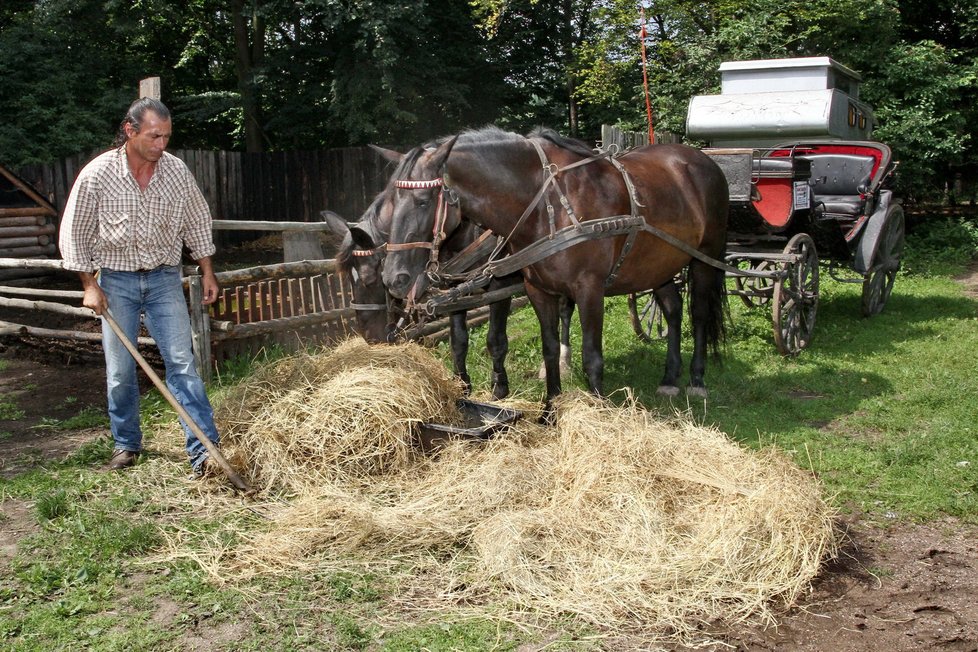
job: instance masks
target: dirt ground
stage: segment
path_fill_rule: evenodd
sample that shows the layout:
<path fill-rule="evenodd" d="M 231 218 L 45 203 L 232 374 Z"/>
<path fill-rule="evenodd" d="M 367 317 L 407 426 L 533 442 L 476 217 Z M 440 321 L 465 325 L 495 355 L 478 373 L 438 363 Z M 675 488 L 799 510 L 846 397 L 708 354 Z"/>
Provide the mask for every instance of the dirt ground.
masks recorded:
<path fill-rule="evenodd" d="M 840 557 L 829 563 L 802 602 L 779 618 L 778 627 L 738 629 L 720 635 L 726 644 L 716 649 L 881 652 L 942 650 L 978 652 L 978 529 L 949 519 L 926 525 L 876 522 L 857 516 L 838 523 L 846 542 Z M 109 434 L 101 429 L 62 432 L 38 426 L 72 416 L 88 405 L 104 411 L 104 367 L 98 346 L 76 345 L 61 341 L 6 336 L 0 338 L 0 358 L 7 364 L 0 376 L 0 402 L 11 399 L 25 414 L 17 420 L 0 419 L 0 474 L 9 477 L 43 461 L 64 457 L 83 443 Z M 31 511 L 22 503 L 8 500 L 0 506 L 5 517 L 0 535 L 0 560 L 13 556 L 18 540 L 37 526 Z M 0 319 L 50 328 L 73 328 L 97 331 L 97 322 L 60 317 L 48 318 L 45 325 L 16 311 L 0 309 Z M 978 267 L 961 281 L 978 297 Z"/>

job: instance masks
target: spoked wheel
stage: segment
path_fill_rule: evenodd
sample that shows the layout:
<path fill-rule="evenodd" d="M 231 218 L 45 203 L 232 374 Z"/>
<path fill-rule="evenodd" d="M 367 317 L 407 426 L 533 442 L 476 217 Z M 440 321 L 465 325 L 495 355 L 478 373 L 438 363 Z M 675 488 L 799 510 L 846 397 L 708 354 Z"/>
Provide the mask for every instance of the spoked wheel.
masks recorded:
<path fill-rule="evenodd" d="M 886 218 L 872 260 L 871 266 L 864 278 L 862 296 L 862 313 L 865 318 L 879 314 L 883 309 L 891 293 L 900 265 L 905 236 L 904 212 L 900 205 L 891 205 L 887 212 Z"/>
<path fill-rule="evenodd" d="M 653 291 L 649 290 L 642 292 L 630 294 L 628 298 L 628 305 L 633 329 L 640 340 L 646 343 L 650 343 L 656 340 L 665 338 L 668 328 L 662 311 L 654 297 Z"/>
<path fill-rule="evenodd" d="M 737 294 L 747 307 L 754 307 L 767 305 L 773 297 L 776 279 L 771 277 L 734 276 L 734 280 Z M 739 268 L 752 271 L 769 272 L 773 270 L 775 264 L 769 260 L 751 261 L 743 260 L 737 265 Z"/>
<path fill-rule="evenodd" d="M 801 233 L 793 236 L 784 249 L 784 253 L 797 259 L 793 262 L 784 263 L 785 276 L 775 284 L 773 294 L 772 320 L 775 344 L 781 354 L 787 356 L 795 356 L 810 343 L 816 316 L 819 286 L 819 275 L 818 256 L 814 242 L 807 234 Z"/>

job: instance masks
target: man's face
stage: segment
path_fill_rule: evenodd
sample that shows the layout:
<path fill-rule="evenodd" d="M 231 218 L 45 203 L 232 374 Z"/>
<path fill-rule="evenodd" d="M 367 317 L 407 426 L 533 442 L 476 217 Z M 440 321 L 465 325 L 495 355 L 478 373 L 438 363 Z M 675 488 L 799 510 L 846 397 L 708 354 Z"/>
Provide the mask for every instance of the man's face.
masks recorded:
<path fill-rule="evenodd" d="M 124 125 L 128 137 L 127 146 L 127 152 L 131 155 L 148 162 L 154 163 L 158 161 L 166 148 L 172 132 L 171 119 L 162 120 L 154 111 L 147 111 L 143 118 L 140 130 L 137 132 L 130 124 Z"/>

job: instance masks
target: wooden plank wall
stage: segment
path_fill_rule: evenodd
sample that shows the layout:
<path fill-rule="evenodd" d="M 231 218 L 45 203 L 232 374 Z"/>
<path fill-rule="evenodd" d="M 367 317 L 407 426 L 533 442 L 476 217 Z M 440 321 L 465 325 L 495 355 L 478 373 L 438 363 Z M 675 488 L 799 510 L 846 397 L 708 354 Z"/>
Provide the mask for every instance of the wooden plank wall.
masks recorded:
<path fill-rule="evenodd" d="M 620 151 L 646 145 L 648 144 L 648 131 L 627 131 L 611 125 L 602 125 L 601 132 L 602 136 L 601 147 L 606 148 L 613 143 L 617 145 Z M 655 144 L 679 143 L 682 139 L 674 133 L 654 131 Z"/>
<path fill-rule="evenodd" d="M 319 212 L 329 208 L 351 221 L 358 219 L 373 198 L 384 186 L 393 169 L 389 163 L 366 146 L 320 150 L 261 153 L 191 150 L 172 150 L 173 154 L 185 161 L 197 180 L 216 220 L 319 221 Z M 32 185 L 55 206 L 60 214 L 63 210 L 71 186 L 81 168 L 100 152 L 89 152 L 48 164 L 23 166 L 16 172 Z"/>

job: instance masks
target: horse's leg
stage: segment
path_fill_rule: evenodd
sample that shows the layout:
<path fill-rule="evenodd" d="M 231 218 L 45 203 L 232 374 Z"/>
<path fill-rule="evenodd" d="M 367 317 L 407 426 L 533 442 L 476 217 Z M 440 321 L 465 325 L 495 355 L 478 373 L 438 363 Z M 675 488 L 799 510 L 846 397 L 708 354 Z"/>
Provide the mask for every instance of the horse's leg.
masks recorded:
<path fill-rule="evenodd" d="M 549 419 L 551 410 L 551 400 L 561 393 L 561 383 L 559 371 L 558 310 L 558 297 L 545 292 L 526 282 L 525 286 L 527 294 L 539 321 L 541 330 L 542 355 L 546 371 L 546 402 L 544 419 Z"/>
<path fill-rule="evenodd" d="M 472 388 L 471 381 L 467 371 L 466 359 L 469 345 L 469 333 L 466 321 L 466 311 L 452 312 L 450 318 L 450 342 L 453 364 L 456 376 L 465 384 L 465 395 L 470 394 Z"/>
<path fill-rule="evenodd" d="M 570 338 L 571 320 L 573 315 L 575 303 L 569 297 L 561 296 L 559 303 L 560 325 L 560 343 L 559 364 L 560 374 L 562 378 L 568 377 L 572 370 L 572 351 L 570 345 Z M 544 364 L 541 364 L 538 376 L 543 381 L 546 377 L 546 372 Z"/>
<path fill-rule="evenodd" d="M 725 333 L 724 316 L 725 318 L 724 303 L 725 299 L 723 271 L 694 259 L 689 267 L 690 307 L 694 339 L 694 347 L 690 370 L 690 383 L 686 393 L 696 397 L 706 397 L 707 393 L 705 385 L 706 354 L 711 347 L 716 355 Z"/>
<path fill-rule="evenodd" d="M 492 391 L 495 399 L 504 399 L 509 393 L 508 376 L 505 367 L 505 361 L 508 351 L 507 323 L 511 308 L 512 298 L 508 297 L 490 305 L 487 335 L 487 347 L 491 357 L 493 366 L 492 381 Z"/>
<path fill-rule="evenodd" d="M 604 296 L 602 284 L 600 282 L 595 285 L 582 287 L 576 298 L 582 333 L 582 364 L 590 391 L 596 395 L 601 396 L 603 392 L 603 373 L 604 367 L 602 337 L 604 310 Z"/>
<path fill-rule="evenodd" d="M 575 305 L 573 300 L 568 297 L 562 297 L 559 304 L 560 308 L 560 372 L 562 376 L 571 372 L 572 357 L 570 343 L 570 337 L 571 321 L 573 314 Z"/>
<path fill-rule="evenodd" d="M 674 281 L 670 281 L 654 291 L 655 298 L 666 322 L 667 328 L 665 369 L 663 377 L 657 390 L 658 394 L 666 396 L 676 396 L 679 392 L 678 384 L 682 366 L 681 351 L 682 308 L 683 299 L 677 285 Z"/>

